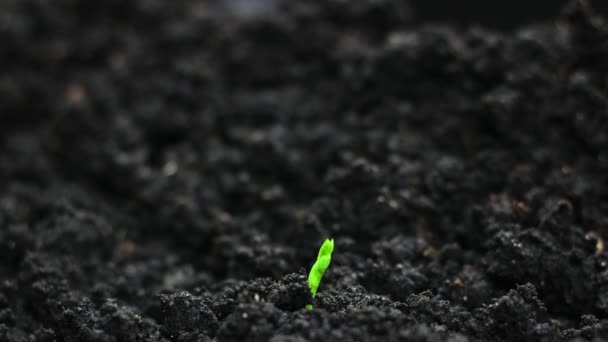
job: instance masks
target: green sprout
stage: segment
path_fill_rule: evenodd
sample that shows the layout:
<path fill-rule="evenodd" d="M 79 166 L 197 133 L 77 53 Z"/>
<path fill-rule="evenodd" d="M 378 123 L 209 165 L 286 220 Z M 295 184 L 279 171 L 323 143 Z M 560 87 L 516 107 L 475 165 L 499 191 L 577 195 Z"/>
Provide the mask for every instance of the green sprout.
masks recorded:
<path fill-rule="evenodd" d="M 319 285 L 326 270 L 329 267 L 334 247 L 334 239 L 326 239 L 322 245 L 319 251 L 317 259 L 315 263 L 312 267 L 310 271 L 308 279 L 309 285 L 313 299 L 315 298 Z M 305 307 L 309 310 L 313 310 L 313 305 L 309 304 Z"/>

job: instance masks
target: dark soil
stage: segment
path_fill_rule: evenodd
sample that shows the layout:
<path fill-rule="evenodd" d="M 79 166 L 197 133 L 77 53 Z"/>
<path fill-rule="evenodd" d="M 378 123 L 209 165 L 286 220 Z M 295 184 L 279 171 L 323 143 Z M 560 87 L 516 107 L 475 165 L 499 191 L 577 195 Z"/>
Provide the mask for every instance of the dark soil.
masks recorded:
<path fill-rule="evenodd" d="M 399 0 L 297 0 L 270 11 L 254 6 L 241 13 L 200 1 L 136 0 L 1 0 L 0 15 L 0 341 L 329 341 L 513 341 L 606 340 L 608 333 L 608 257 L 603 240 L 608 234 L 608 26 L 583 2 L 574 2 L 553 22 L 525 27 L 507 33 L 424 24 L 415 20 L 411 7 Z M 303 307 L 311 300 L 306 276 L 325 237 L 336 239 L 334 257 L 310 312 Z"/>

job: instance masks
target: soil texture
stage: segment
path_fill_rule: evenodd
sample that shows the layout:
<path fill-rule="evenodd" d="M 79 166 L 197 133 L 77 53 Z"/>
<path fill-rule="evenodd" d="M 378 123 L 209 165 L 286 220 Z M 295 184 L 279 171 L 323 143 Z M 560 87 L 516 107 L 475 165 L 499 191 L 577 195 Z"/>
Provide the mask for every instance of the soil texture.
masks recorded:
<path fill-rule="evenodd" d="M 479 27 L 463 28 L 417 21 L 415 6 L 401 0 L 302 0 L 250 5 L 193 0 L 1 0 L 0 9 L 0 342 L 260 341 L 608 341 L 608 257 L 603 238 L 608 236 L 608 25 L 585 1 L 573 1 L 552 21 L 501 32 Z M 310 311 L 304 308 L 311 300 L 306 275 L 324 238 L 335 238 L 335 254 Z"/>

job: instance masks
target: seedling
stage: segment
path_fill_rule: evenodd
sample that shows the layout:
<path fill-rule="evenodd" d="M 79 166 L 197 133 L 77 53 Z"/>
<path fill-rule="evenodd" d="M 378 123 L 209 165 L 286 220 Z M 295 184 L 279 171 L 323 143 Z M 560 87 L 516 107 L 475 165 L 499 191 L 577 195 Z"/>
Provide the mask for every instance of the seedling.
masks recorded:
<path fill-rule="evenodd" d="M 308 279 L 309 285 L 313 299 L 315 298 L 319 285 L 326 270 L 329 267 L 334 247 L 334 239 L 326 239 L 319 250 L 318 257 L 315 263 L 312 267 L 310 271 Z M 305 307 L 309 310 L 313 310 L 313 304 L 309 304 Z"/>

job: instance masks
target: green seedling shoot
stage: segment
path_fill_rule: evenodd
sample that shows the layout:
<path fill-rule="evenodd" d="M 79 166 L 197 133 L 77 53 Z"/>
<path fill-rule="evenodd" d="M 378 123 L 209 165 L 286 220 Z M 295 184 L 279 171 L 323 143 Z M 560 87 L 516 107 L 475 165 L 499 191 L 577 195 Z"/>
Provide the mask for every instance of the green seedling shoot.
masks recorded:
<path fill-rule="evenodd" d="M 310 271 L 308 279 L 309 285 L 311 292 L 313 298 L 315 298 L 319 285 L 326 270 L 329 267 L 334 247 L 334 239 L 326 239 L 319 250 L 318 257 L 315 263 L 312 267 Z M 305 307 L 309 310 L 313 310 L 313 305 L 309 304 Z"/>

